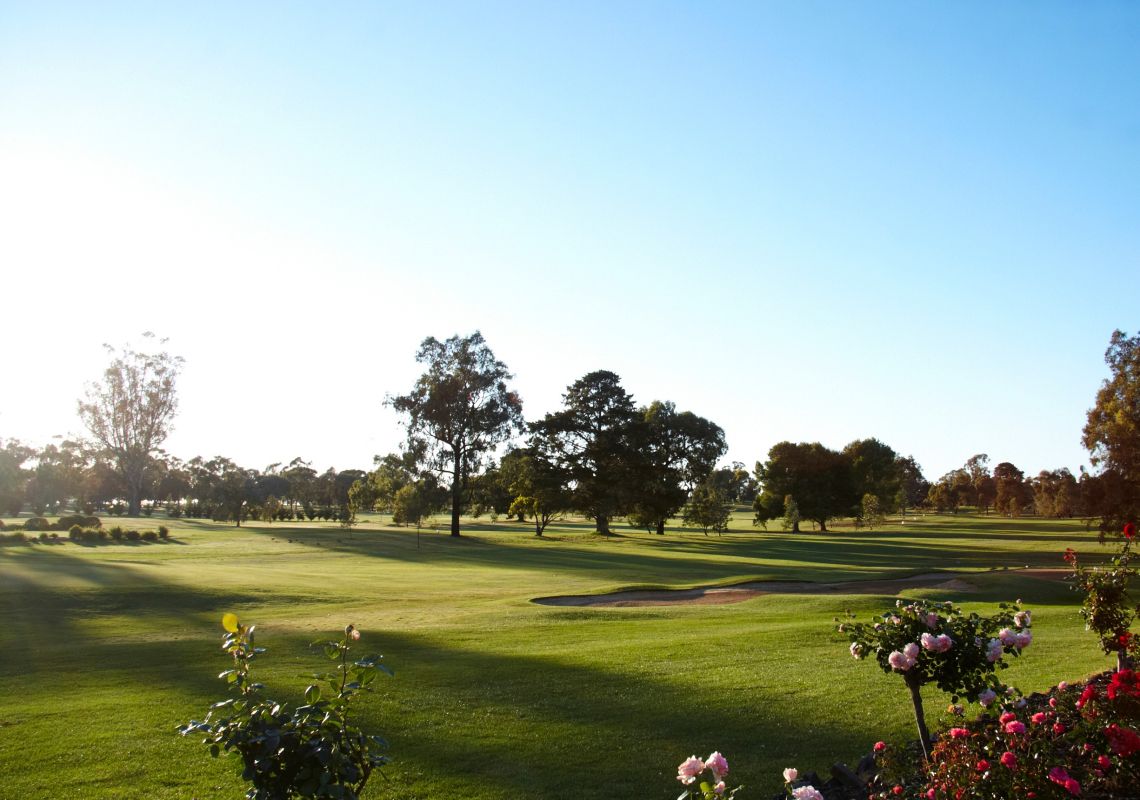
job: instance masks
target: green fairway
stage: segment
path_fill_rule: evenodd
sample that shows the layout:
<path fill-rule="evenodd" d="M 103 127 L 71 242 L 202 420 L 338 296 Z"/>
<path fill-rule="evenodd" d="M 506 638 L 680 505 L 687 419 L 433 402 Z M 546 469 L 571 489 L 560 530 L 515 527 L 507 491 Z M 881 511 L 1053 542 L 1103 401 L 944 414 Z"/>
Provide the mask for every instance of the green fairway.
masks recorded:
<path fill-rule="evenodd" d="M 729 757 L 733 782 L 748 784 L 744 797 L 764 798 L 779 790 L 784 766 L 827 773 L 833 760 L 855 761 L 877 740 L 914 736 L 903 682 L 851 658 L 831 619 L 849 608 L 865 619 L 894 598 L 832 594 L 765 595 L 738 604 L 626 608 L 557 608 L 530 603 L 536 596 L 595 593 L 630 587 L 680 587 L 764 579 L 832 581 L 894 577 L 938 570 L 970 572 L 967 591 L 915 590 L 904 594 L 952 600 L 980 610 L 1020 597 L 1034 612 L 1034 643 L 1003 677 L 1029 692 L 1109 666 L 1076 614 L 1078 599 L 1064 583 L 1018 574 L 1021 567 L 1060 567 L 1064 548 L 1100 555 L 1095 536 L 1081 522 L 931 516 L 872 532 L 843 528 L 827 533 L 760 532 L 742 512 L 724 537 L 672 531 L 664 537 L 619 528 L 616 537 L 601 539 L 582 521 L 553 526 L 542 540 L 526 525 L 472 521 L 461 539 L 366 521 L 351 532 L 325 524 L 225 526 L 201 521 L 170 521 L 170 543 L 9 545 L 0 550 L 0 797 L 139 798 L 238 798 L 244 790 L 233 761 L 211 759 L 197 740 L 176 736 L 175 728 L 223 697 L 220 615 L 227 610 L 258 626 L 259 642 L 270 651 L 254 665 L 270 696 L 295 703 L 319 661 L 306 645 L 353 622 L 363 630 L 365 651 L 380 651 L 397 676 L 383 681 L 357 712 L 362 727 L 388 737 L 394 762 L 364 793 L 370 798 L 673 798 L 678 793 L 674 767 L 685 757 L 718 749 Z M 930 689 L 926 712 L 936 721 L 950 699 Z"/>

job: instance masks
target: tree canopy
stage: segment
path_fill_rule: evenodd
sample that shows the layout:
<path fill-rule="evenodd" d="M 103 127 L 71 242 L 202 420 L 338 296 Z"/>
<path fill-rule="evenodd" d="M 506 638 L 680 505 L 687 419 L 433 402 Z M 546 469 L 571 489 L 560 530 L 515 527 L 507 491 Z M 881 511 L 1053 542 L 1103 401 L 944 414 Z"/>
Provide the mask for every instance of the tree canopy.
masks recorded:
<path fill-rule="evenodd" d="M 139 352 L 128 347 L 118 350 L 108 345 L 106 349 L 113 358 L 100 381 L 88 385 L 85 399 L 78 403 L 78 413 L 97 445 L 106 451 L 123 481 L 130 515 L 139 515 L 146 470 L 170 431 L 170 425 L 177 409 L 175 385 L 183 360 L 164 351 L 152 353 Z M 154 336 L 148 333 L 143 335 L 148 339 Z"/>
<path fill-rule="evenodd" d="M 438 474 L 450 476 L 451 502 L 451 536 L 460 536 L 460 515 L 469 478 L 478 467 L 483 456 L 523 429 L 522 405 L 518 394 L 507 388 L 507 381 L 513 378 L 505 364 L 496 358 L 480 333 L 476 331 L 467 337 L 453 336 L 442 342 L 432 337 L 424 339 L 415 360 L 428 366 L 408 394 L 388 398 L 387 403 L 405 417 L 409 451 L 419 455 L 424 466 Z"/>
<path fill-rule="evenodd" d="M 1117 329 L 1112 335 L 1104 358 L 1110 369 L 1110 377 L 1105 380 L 1097 393 L 1094 407 L 1088 411 L 1082 442 L 1090 452 L 1090 460 L 1105 473 L 1116 473 L 1124 493 L 1114 507 L 1102 509 L 1104 527 L 1117 527 L 1121 521 L 1135 517 L 1140 509 L 1140 335 L 1130 337 Z"/>

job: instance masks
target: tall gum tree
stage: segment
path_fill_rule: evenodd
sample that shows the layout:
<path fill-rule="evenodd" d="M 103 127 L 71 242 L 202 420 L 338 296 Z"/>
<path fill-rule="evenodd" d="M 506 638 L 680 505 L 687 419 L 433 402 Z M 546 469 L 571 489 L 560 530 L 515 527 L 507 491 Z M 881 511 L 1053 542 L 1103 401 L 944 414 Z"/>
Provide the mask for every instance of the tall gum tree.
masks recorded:
<path fill-rule="evenodd" d="M 484 455 L 523 430 L 522 405 L 517 393 L 507 388 L 507 381 L 513 378 L 504 363 L 496 359 L 479 331 L 465 337 L 453 336 L 442 342 L 432 337 L 425 338 L 417 352 L 416 361 L 428 366 L 409 394 L 387 398 L 386 403 L 405 416 L 409 452 L 420 454 L 424 466 L 442 476 L 450 476 L 451 514 L 451 536 L 460 537 L 460 515 L 469 478 Z"/>
<path fill-rule="evenodd" d="M 184 360 L 163 351 L 143 353 L 126 346 L 121 350 L 105 345 L 112 359 L 101 381 L 88 384 L 85 399 L 78 402 L 78 414 L 99 448 L 105 452 L 122 481 L 127 495 L 129 516 L 139 516 L 147 470 L 168 435 L 177 409 L 176 380 Z M 146 333 L 143 338 L 152 339 L 154 334 Z M 168 340 L 162 339 L 157 343 L 164 346 Z"/>
<path fill-rule="evenodd" d="M 1105 360 L 1110 369 L 1110 377 L 1103 382 L 1097 394 L 1094 407 L 1089 410 L 1081 442 L 1090 452 L 1091 463 L 1102 470 L 1100 477 L 1107 479 L 1107 483 L 1118 486 L 1113 502 L 1102 502 L 1087 510 L 1102 517 L 1102 530 L 1119 529 L 1120 523 L 1135 519 L 1140 511 L 1140 334 L 1131 337 L 1116 329 L 1111 337 Z"/>

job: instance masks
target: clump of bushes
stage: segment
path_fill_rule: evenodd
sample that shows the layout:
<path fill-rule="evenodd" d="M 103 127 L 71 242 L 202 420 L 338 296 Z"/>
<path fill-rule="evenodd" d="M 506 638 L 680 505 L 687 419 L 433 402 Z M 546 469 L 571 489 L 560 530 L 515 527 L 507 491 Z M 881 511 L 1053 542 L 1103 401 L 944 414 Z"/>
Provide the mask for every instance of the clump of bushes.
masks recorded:
<path fill-rule="evenodd" d="M 53 524 L 47 518 L 40 516 L 36 516 L 30 518 L 25 521 L 23 526 L 25 531 L 47 531 L 53 529 Z"/>
<path fill-rule="evenodd" d="M 55 524 L 54 529 L 62 531 L 70 531 L 71 528 L 77 525 L 82 528 L 97 528 L 101 527 L 101 521 L 99 517 L 90 515 L 69 515 L 60 517 Z"/>
<path fill-rule="evenodd" d="M 141 535 L 139 531 L 133 529 L 125 531 L 125 536 L 128 541 L 136 542 L 141 539 Z"/>
<path fill-rule="evenodd" d="M 26 535 L 21 531 L 16 531 L 8 535 L 0 536 L 0 545 L 11 545 L 22 544 L 27 541 Z"/>
<path fill-rule="evenodd" d="M 158 536 L 162 539 L 165 540 L 169 539 L 169 530 L 167 526 L 163 525 L 158 527 L 157 532 Z"/>
<path fill-rule="evenodd" d="M 155 531 L 151 530 L 146 530 L 141 533 L 142 540 L 150 542 L 154 542 L 158 540 L 158 535 Z"/>

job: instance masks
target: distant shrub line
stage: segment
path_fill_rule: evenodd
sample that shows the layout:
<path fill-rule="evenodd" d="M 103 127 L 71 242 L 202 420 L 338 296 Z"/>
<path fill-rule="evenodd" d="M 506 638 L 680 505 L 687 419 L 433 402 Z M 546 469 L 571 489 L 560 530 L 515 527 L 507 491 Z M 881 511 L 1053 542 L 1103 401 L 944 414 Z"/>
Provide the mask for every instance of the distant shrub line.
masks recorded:
<path fill-rule="evenodd" d="M 47 543 L 60 543 L 64 540 L 54 531 L 67 531 L 67 538 L 71 541 L 83 544 L 115 543 L 144 541 L 151 542 L 165 541 L 169 539 L 169 530 L 166 525 L 158 526 L 157 530 L 142 530 L 126 529 L 117 525 L 105 529 L 98 517 L 81 515 L 62 516 L 54 523 L 43 517 L 32 517 L 25 521 L 22 526 L 7 526 L 0 520 L 0 531 L 11 530 L 8 534 L 0 533 L 0 545 Z M 31 532 L 39 535 L 28 536 Z"/>

